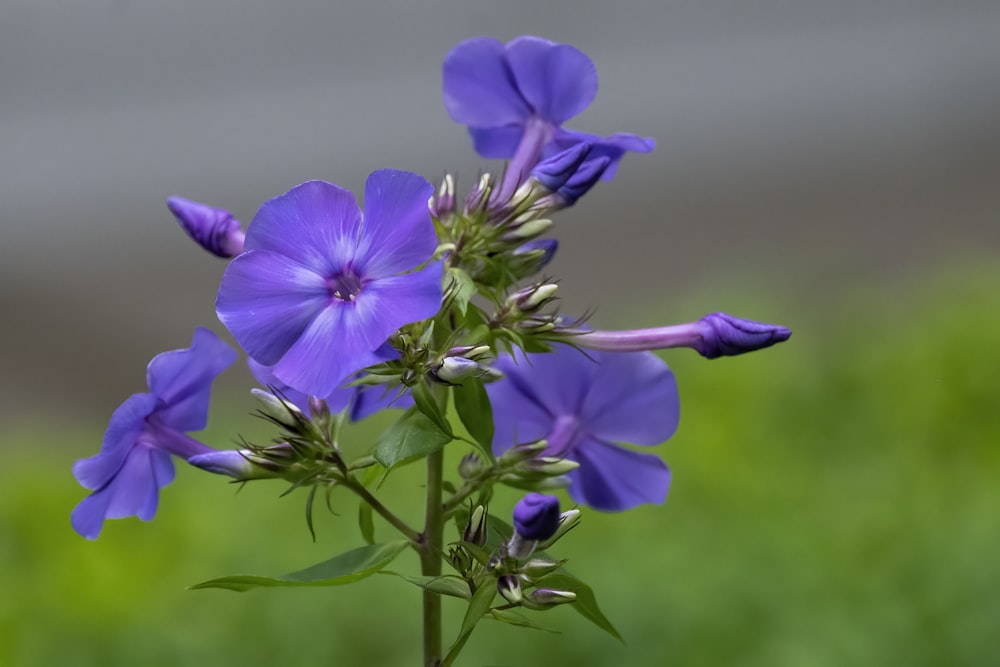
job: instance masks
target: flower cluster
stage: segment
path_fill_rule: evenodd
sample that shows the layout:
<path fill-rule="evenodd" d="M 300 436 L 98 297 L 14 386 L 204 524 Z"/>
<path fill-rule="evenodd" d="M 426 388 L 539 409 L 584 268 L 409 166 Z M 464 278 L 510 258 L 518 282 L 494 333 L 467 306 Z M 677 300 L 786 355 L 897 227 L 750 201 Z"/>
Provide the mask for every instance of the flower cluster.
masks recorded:
<path fill-rule="evenodd" d="M 416 173 L 384 169 L 367 177 L 362 208 L 350 191 L 321 180 L 307 181 L 264 203 L 246 228 L 227 211 L 174 196 L 168 207 L 187 234 L 207 251 L 228 261 L 215 300 L 218 318 L 242 349 L 261 388 L 253 389 L 260 415 L 279 430 L 272 442 L 219 451 L 187 435 L 206 426 L 210 383 L 238 355 L 207 329 L 197 329 L 190 348 L 159 354 L 148 366 L 149 392 L 132 396 L 114 412 L 99 455 L 77 462 L 73 473 L 90 494 L 72 513 L 72 526 L 84 537 L 96 539 L 106 518 L 154 516 L 159 490 L 173 479 L 172 456 L 204 470 L 243 481 L 275 477 L 310 490 L 308 508 L 316 492 L 343 486 L 361 499 L 361 531 L 373 552 L 345 554 L 345 563 L 380 562 L 384 567 L 399 548 L 373 544 L 371 517 L 376 512 L 420 554 L 425 595 L 502 596 L 507 604 L 488 610 L 499 621 L 524 624 L 507 613 L 514 606 L 538 611 L 576 600 L 580 585 L 543 551 L 577 524 L 579 509 L 560 512 L 558 496 L 540 493 L 565 488 L 574 502 L 606 512 L 665 501 L 672 475 L 660 456 L 632 448 L 660 445 L 677 431 L 680 411 L 675 375 L 653 350 L 687 347 L 710 359 L 758 350 L 788 339 L 790 330 L 717 312 L 686 324 L 631 331 L 592 330 L 582 319 L 560 313 L 556 280 L 537 276 L 557 251 L 552 216 L 615 175 L 625 154 L 651 152 L 654 140 L 626 133 L 602 136 L 565 128 L 597 95 L 597 68 L 581 51 L 536 37 L 521 37 L 506 44 L 484 37 L 461 42 L 444 60 L 444 106 L 455 121 L 466 126 L 479 155 L 509 160 L 500 175 L 484 174 L 463 198 L 456 191 L 456 176 L 448 174 L 437 189 Z M 369 488 L 382 471 L 420 459 L 428 460 L 426 526 L 415 530 L 377 499 Z M 365 452 L 349 456 L 339 445 L 343 425 L 387 408 L 405 411 Z M 530 491 L 513 511 L 513 528 L 488 513 L 486 506 L 497 483 Z M 462 442 L 474 447 L 462 460 L 455 483 L 442 481 L 442 447 Z M 465 529 L 446 551 L 442 526 L 452 517 Z M 440 583 L 442 564 L 452 567 L 459 583 Z M 430 645 L 427 664 L 439 664 L 437 649 Z M 450 422 L 449 403 L 463 428 Z M 300 584 L 308 578 L 306 570 L 292 578 Z"/>

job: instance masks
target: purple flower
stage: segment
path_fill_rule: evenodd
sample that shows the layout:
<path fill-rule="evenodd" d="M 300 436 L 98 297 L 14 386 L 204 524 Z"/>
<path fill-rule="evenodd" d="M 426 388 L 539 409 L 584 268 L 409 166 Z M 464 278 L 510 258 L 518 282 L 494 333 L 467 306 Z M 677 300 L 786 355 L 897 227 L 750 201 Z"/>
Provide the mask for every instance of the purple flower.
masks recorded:
<path fill-rule="evenodd" d="M 524 539 L 529 540 L 541 541 L 546 540 L 553 536 L 559 527 L 560 517 L 559 501 L 557 497 L 535 493 L 529 493 L 517 503 L 513 511 L 513 521 L 516 532 Z"/>
<path fill-rule="evenodd" d="M 592 144 L 592 158 L 604 156 L 610 159 L 603 177 L 606 181 L 613 177 L 617 164 L 626 151 L 647 153 L 654 149 L 655 141 L 630 134 L 619 134 L 603 137 L 563 128 L 563 123 L 583 111 L 595 97 L 598 85 L 596 68 L 589 58 L 574 47 L 524 35 L 504 45 L 493 38 L 480 37 L 461 42 L 446 57 L 443 66 L 443 92 L 445 106 L 452 119 L 468 126 L 476 151 L 486 158 L 512 158 L 501 191 L 509 196 L 524 179 L 541 157 L 550 157 L 580 143 Z"/>
<path fill-rule="evenodd" d="M 705 316 L 694 322 L 657 328 L 617 331 L 587 331 L 573 338 L 574 344 L 587 349 L 614 352 L 630 352 L 681 347 L 690 347 L 706 358 L 713 359 L 722 356 L 733 356 L 765 348 L 786 340 L 791 336 L 791 330 L 782 326 L 748 320 L 717 312 Z"/>
<path fill-rule="evenodd" d="M 442 263 L 437 261 L 416 272 L 416 268 L 430 259 L 438 243 L 427 206 L 434 188 L 417 174 L 382 169 L 371 174 L 366 183 L 364 216 L 349 191 L 322 181 L 308 181 L 263 204 L 248 229 L 244 253 L 231 262 L 223 277 L 217 300 L 218 315 L 255 362 L 272 367 L 274 375 L 286 384 L 311 396 L 328 397 L 347 377 L 368 366 L 396 358 L 399 352 L 386 343 L 389 337 L 403 325 L 434 316 L 440 308 Z"/>
<path fill-rule="evenodd" d="M 571 481 L 569 493 L 578 502 L 606 511 L 625 510 L 643 503 L 663 503 L 670 481 L 670 471 L 659 457 L 619 447 L 616 441 L 652 446 L 667 440 L 675 432 L 679 418 L 679 405 L 675 378 L 664 362 L 651 353 L 623 354 L 591 353 L 592 359 L 569 347 L 558 345 L 553 353 L 529 355 L 518 364 L 507 355 L 495 364 L 507 377 L 487 386 L 495 421 L 493 451 L 498 455 L 518 443 L 547 439 L 546 456 L 560 456 L 579 463 L 579 468 L 569 473 Z"/>
<path fill-rule="evenodd" d="M 80 484 L 93 492 L 74 509 L 71 519 L 75 531 L 89 539 L 96 539 L 101 531 L 104 520 L 134 516 L 148 522 L 156 513 L 159 489 L 172 481 L 175 472 L 170 455 L 186 458 L 215 450 L 189 437 L 184 433 L 203 429 L 206 425 L 211 382 L 236 359 L 236 353 L 209 330 L 198 328 L 195 333 L 190 348 L 158 354 L 147 367 L 147 381 L 150 392 L 131 395 L 114 413 L 105 434 L 101 452 L 96 456 L 76 462 L 72 471 Z"/>
<path fill-rule="evenodd" d="M 220 257 L 226 258 L 233 257 L 243 252 L 245 236 L 239 221 L 234 218 L 230 212 L 179 197 L 168 197 L 167 206 L 185 231 L 206 250 Z"/>

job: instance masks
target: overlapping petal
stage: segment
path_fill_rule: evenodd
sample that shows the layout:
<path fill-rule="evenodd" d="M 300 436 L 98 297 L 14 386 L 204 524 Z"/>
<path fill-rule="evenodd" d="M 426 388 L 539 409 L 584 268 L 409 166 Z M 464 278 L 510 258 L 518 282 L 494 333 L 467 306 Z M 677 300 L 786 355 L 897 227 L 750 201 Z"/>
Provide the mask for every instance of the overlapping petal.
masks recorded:
<path fill-rule="evenodd" d="M 447 56 L 443 64 L 443 90 L 445 106 L 450 116 L 458 123 L 478 127 L 494 127 L 522 121 L 532 112 L 517 87 L 507 59 L 504 45 L 495 39 L 480 37 L 462 41 Z"/>
<path fill-rule="evenodd" d="M 605 511 L 622 511 L 644 503 L 661 504 L 665 501 L 671 478 L 669 469 L 659 457 L 618 447 L 593 438 L 579 442 L 572 457 L 580 463 L 580 468 L 570 473 L 572 480 L 568 493 L 578 502 Z"/>
<path fill-rule="evenodd" d="M 519 91 L 534 110 L 535 115 L 555 125 L 560 125 L 581 112 L 594 100 L 598 87 L 598 79 L 595 65 L 588 57 L 576 48 L 566 44 L 558 44 L 535 36 L 524 36 L 511 41 L 506 47 L 506 54 Z"/>
<path fill-rule="evenodd" d="M 98 455 L 77 461 L 73 467 L 73 475 L 85 489 L 95 490 L 107 483 L 122 467 L 132 447 L 144 429 L 146 418 L 153 413 L 159 401 L 155 396 L 149 393 L 133 394 L 114 411 L 105 433 L 101 451 Z"/>
<path fill-rule="evenodd" d="M 414 269 L 429 259 L 438 244 L 427 203 L 434 191 L 433 186 L 417 174 L 394 170 L 380 170 L 372 173 L 366 181 L 365 198 L 364 230 L 353 264 L 354 269 L 372 279 L 383 278 Z"/>

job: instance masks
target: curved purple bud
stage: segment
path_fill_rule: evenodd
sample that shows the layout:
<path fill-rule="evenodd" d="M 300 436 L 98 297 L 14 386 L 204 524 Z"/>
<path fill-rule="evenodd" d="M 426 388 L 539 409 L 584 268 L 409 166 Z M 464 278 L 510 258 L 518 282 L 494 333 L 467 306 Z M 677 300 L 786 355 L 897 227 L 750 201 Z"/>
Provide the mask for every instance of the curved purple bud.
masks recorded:
<path fill-rule="evenodd" d="M 586 143 L 579 143 L 537 164 L 531 172 L 532 177 L 546 189 L 550 192 L 556 192 L 567 183 L 574 174 L 578 171 L 591 150 L 591 145 Z"/>
<path fill-rule="evenodd" d="M 558 497 L 535 493 L 528 493 L 515 507 L 513 513 L 513 521 L 516 532 L 522 539 L 540 541 L 545 540 L 553 536 L 558 529 L 560 517 L 559 502 Z"/>
<path fill-rule="evenodd" d="M 556 196 L 561 199 L 565 207 L 572 206 L 580 198 L 596 185 L 612 163 L 612 159 L 606 155 L 590 160 L 584 161 L 577 171 L 572 175 L 564 185 L 557 190 Z"/>
<path fill-rule="evenodd" d="M 219 257 L 228 258 L 241 254 L 243 250 L 245 236 L 240 223 L 230 212 L 176 196 L 167 198 L 167 206 L 190 237 L 206 250 Z"/>
<path fill-rule="evenodd" d="M 704 357 L 711 359 L 721 356 L 732 356 L 765 348 L 786 340 L 791 336 L 791 330 L 786 327 L 743 319 L 721 312 L 717 312 L 705 316 L 698 321 L 701 326 L 702 334 L 692 347 Z"/>

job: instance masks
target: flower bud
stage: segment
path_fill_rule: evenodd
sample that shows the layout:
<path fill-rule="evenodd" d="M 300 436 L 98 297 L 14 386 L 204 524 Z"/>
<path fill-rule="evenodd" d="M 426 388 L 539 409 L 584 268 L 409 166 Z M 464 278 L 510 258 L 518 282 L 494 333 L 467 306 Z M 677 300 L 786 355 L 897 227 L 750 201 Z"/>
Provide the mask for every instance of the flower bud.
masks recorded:
<path fill-rule="evenodd" d="M 540 440 L 535 442 L 519 444 L 505 451 L 500 457 L 498 462 L 503 466 L 508 467 L 525 460 L 532 458 L 543 451 L 549 446 L 547 440 Z"/>
<path fill-rule="evenodd" d="M 558 241 L 554 239 L 537 239 L 527 242 L 515 248 L 512 254 L 519 275 L 529 275 L 536 273 L 549 264 L 558 248 Z"/>
<path fill-rule="evenodd" d="M 738 318 L 725 313 L 717 312 L 705 316 L 698 321 L 702 326 L 702 338 L 691 347 L 705 357 L 711 359 L 721 356 L 732 356 L 768 347 L 788 339 L 792 332 L 785 327 Z"/>
<path fill-rule="evenodd" d="M 550 456 L 540 456 L 519 463 L 514 466 L 513 471 L 523 475 L 539 475 L 549 477 L 555 477 L 567 474 L 579 468 L 579 463 L 570 459 Z"/>
<path fill-rule="evenodd" d="M 280 398 L 265 390 L 254 388 L 250 392 L 260 405 L 260 411 L 263 415 L 292 432 L 296 432 L 301 429 L 302 424 L 308 420 L 299 408 L 293 404 Z"/>
<path fill-rule="evenodd" d="M 558 529 L 560 520 L 559 501 L 557 497 L 534 493 L 528 493 L 515 507 L 513 513 L 513 520 L 515 529 L 522 538 L 536 541 L 549 539 Z"/>
<path fill-rule="evenodd" d="M 483 469 L 482 460 L 474 453 L 468 453 L 460 461 L 458 467 L 458 474 L 464 479 L 471 479 L 477 476 Z"/>
<path fill-rule="evenodd" d="M 167 199 L 167 206 L 185 231 L 200 245 L 206 250 L 217 256 L 225 258 L 233 257 L 243 252 L 245 236 L 239 221 L 234 218 L 230 212 L 176 196 Z"/>
<path fill-rule="evenodd" d="M 499 578 L 497 584 L 497 590 L 502 597 L 510 603 L 516 605 L 521 603 L 523 596 L 520 582 L 518 577 L 514 575 L 506 575 Z"/>
<path fill-rule="evenodd" d="M 257 456 L 252 450 L 223 450 L 200 454 L 193 456 L 188 459 L 189 464 L 211 473 L 229 476 L 240 481 L 245 481 L 278 477 L 277 471 L 278 467 L 274 462 Z"/>
<path fill-rule="evenodd" d="M 532 171 L 531 177 L 549 192 L 555 192 L 566 185 L 569 180 L 576 174 L 593 147 L 586 143 L 579 143 L 551 157 L 538 163 Z"/>
<path fill-rule="evenodd" d="M 578 525 L 581 517 L 581 513 L 579 509 L 573 508 L 560 514 L 558 527 L 553 535 L 542 543 L 541 548 L 547 548 L 556 542 L 567 533 Z"/>
<path fill-rule="evenodd" d="M 574 592 L 544 588 L 537 588 L 527 594 L 527 599 L 532 605 L 547 606 L 545 607 L 574 602 L 577 596 Z"/>
<path fill-rule="evenodd" d="M 537 311 L 549 303 L 554 297 L 558 289 L 558 285 L 551 283 L 533 285 L 517 291 L 508 296 L 506 300 L 506 305 L 523 313 L 532 313 Z"/>
<path fill-rule="evenodd" d="M 463 533 L 463 541 L 481 547 L 485 546 L 487 538 L 487 513 L 485 509 L 482 505 L 477 505 L 471 513 L 465 529 Z"/>
<path fill-rule="evenodd" d="M 492 355 L 492 349 L 487 345 L 478 345 L 476 346 L 461 346 L 450 348 L 447 353 L 447 357 L 462 357 L 478 361 L 484 358 Z"/>
<path fill-rule="evenodd" d="M 532 219 L 504 233 L 501 238 L 503 241 L 510 242 L 533 239 L 548 230 L 553 225 L 552 220 L 548 219 Z"/>
<path fill-rule="evenodd" d="M 429 210 L 432 216 L 439 219 L 451 214 L 455 211 L 455 204 L 456 202 L 454 177 L 450 174 L 446 174 L 434 196 L 428 202 Z"/>
<path fill-rule="evenodd" d="M 566 560 L 555 561 L 550 559 L 540 558 L 532 558 L 524 563 L 519 569 L 520 572 L 531 579 L 538 579 L 554 572 L 565 564 Z"/>
<path fill-rule="evenodd" d="M 556 191 L 556 197 L 562 201 L 564 207 L 572 206 L 576 201 L 590 190 L 601 178 L 612 162 L 611 158 L 607 156 L 602 156 L 591 160 L 584 162 L 577 172 L 561 187 Z"/>
<path fill-rule="evenodd" d="M 465 199 L 465 209 L 467 214 L 472 215 L 478 214 L 484 212 L 488 206 L 490 194 L 493 188 L 493 179 L 489 173 L 484 173 L 481 177 L 477 187 L 468 194 Z"/>

